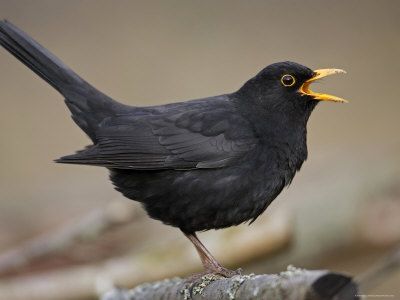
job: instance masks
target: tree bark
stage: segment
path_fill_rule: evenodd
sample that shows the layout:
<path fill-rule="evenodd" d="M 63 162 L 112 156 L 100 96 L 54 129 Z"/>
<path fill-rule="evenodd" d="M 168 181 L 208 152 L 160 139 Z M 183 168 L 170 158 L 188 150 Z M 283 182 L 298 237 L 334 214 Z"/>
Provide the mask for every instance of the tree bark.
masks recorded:
<path fill-rule="evenodd" d="M 330 299 L 339 300 L 348 300 L 359 299 L 358 294 L 358 288 L 355 282 L 349 277 L 345 275 L 321 270 L 312 271 L 288 267 L 287 271 L 276 274 L 252 275 L 238 275 L 231 278 L 223 278 L 213 275 L 205 275 L 194 283 L 190 284 L 183 279 L 176 278 L 152 283 L 147 283 L 140 285 L 133 289 L 129 290 L 116 288 L 108 292 L 101 297 L 101 300 L 181 300 L 211 299 L 218 300 L 242 300 L 259 299 L 276 300 L 280 299 L 285 300 L 326 300 Z"/>

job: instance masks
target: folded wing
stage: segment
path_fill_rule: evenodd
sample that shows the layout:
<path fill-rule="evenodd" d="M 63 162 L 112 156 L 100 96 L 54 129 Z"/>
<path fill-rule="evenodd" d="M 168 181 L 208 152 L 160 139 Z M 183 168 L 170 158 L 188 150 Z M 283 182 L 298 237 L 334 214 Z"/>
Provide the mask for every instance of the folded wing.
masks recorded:
<path fill-rule="evenodd" d="M 198 109 L 189 111 L 135 116 L 120 116 L 107 119 L 101 125 L 96 134 L 98 143 L 76 154 L 60 158 L 57 162 L 93 165 L 121 169 L 146 170 L 178 169 L 213 168 L 219 168 L 231 165 L 235 163 L 251 151 L 257 143 L 257 139 L 254 135 L 250 124 L 244 119 L 233 111 L 224 109 L 217 109 L 213 111 Z"/>

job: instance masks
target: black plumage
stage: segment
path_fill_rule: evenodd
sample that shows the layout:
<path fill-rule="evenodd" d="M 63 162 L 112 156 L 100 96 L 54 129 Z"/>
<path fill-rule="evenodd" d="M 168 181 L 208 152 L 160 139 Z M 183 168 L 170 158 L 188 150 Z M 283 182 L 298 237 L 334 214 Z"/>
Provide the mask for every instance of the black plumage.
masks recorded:
<path fill-rule="evenodd" d="M 100 166 L 110 169 L 110 177 L 117 190 L 129 199 L 140 201 L 150 216 L 165 223 L 179 228 L 193 241 L 207 270 L 227 275 L 231 274 L 217 263 L 196 238 L 195 231 L 217 229 L 255 220 L 291 181 L 307 157 L 306 134 L 307 121 L 318 100 L 304 85 L 318 74 L 308 68 L 293 62 L 282 62 L 268 66 L 247 82 L 235 93 L 165 105 L 146 107 L 134 107 L 121 104 L 102 93 L 82 79 L 42 46 L 9 22 L 0 21 L 0 44 L 62 94 L 75 122 L 92 140 L 93 144 L 75 154 L 60 158 L 56 162 Z"/>

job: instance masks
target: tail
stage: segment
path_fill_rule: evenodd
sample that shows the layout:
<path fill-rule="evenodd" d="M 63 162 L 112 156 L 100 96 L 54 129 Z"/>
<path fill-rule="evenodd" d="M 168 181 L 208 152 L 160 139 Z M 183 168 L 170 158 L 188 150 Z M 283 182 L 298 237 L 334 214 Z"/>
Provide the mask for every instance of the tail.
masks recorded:
<path fill-rule="evenodd" d="M 61 61 L 46 49 L 21 30 L 9 22 L 5 20 L 0 22 L 0 44 L 13 55 L 48 83 L 65 97 L 65 101 L 72 114 L 72 118 L 81 129 L 94 141 L 96 140 L 95 133 L 96 128 L 101 121 L 105 118 L 113 115 L 124 109 L 125 106 L 113 100 L 92 86 L 81 78 Z"/>

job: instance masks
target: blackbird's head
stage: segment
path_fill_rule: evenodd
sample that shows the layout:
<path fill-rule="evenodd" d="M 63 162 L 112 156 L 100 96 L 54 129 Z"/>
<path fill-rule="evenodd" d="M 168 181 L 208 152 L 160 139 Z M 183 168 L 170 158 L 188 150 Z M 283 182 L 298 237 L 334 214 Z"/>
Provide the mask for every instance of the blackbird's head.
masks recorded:
<path fill-rule="evenodd" d="M 247 102 L 248 105 L 255 105 L 259 108 L 264 108 L 269 111 L 281 111 L 286 113 L 295 112 L 308 116 L 319 101 L 330 101 L 343 103 L 347 101 L 339 97 L 327 94 L 313 92 L 310 88 L 311 83 L 329 75 L 344 73 L 346 71 L 339 69 L 326 69 L 312 70 L 304 66 L 294 62 L 286 61 L 272 64 L 263 69 L 254 77 L 244 84 L 242 88 L 237 93 L 242 101 Z"/>

